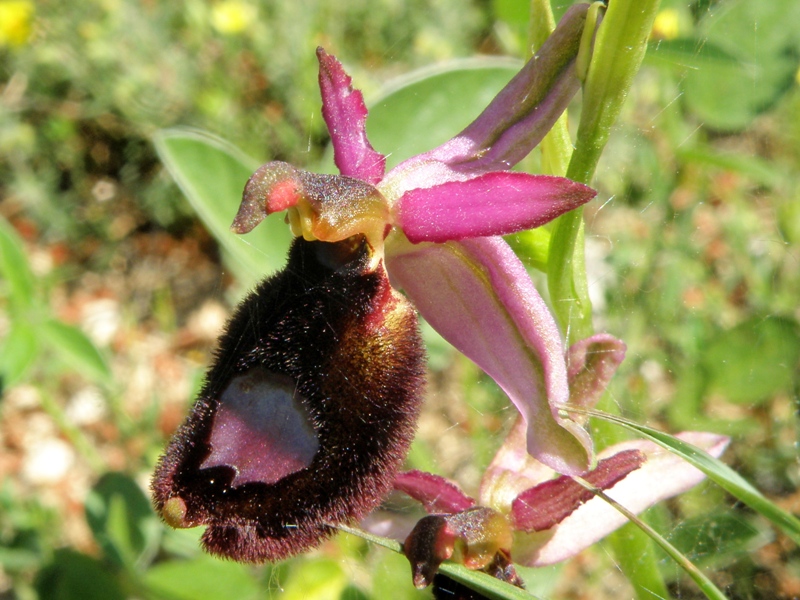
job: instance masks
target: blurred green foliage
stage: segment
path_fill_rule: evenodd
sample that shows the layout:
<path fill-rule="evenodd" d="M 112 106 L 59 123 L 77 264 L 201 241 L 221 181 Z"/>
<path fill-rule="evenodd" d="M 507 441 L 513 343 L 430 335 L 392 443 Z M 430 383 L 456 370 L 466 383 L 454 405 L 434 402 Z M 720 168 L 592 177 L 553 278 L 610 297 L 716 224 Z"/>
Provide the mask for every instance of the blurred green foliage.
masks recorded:
<path fill-rule="evenodd" d="M 452 99 L 473 91 L 480 107 L 502 83 L 502 66 L 485 77 L 441 66 L 384 86 L 391 78 L 431 64 L 485 52 L 523 55 L 528 4 L 520 0 L 297 2 L 89 0 L 81 3 L 0 0 L 0 366 L 5 390 L 24 383 L 39 389 L 41 407 L 90 467 L 92 486 L 77 515 L 89 536 L 73 546 L 58 506 L 11 478 L 0 485 L 0 596 L 14 598 L 143 598 L 188 599 L 240 597 L 364 598 L 415 597 L 405 560 L 344 535 L 313 555 L 270 567 L 251 568 L 207 557 L 198 550 L 197 532 L 163 530 L 140 484 L 164 443 L 158 394 L 139 413 L 120 403 L 129 382 L 113 372 L 115 346 L 98 344 L 60 310 L 64 296 L 78 293 L 88 273 L 103 277 L 127 276 L 137 253 L 119 249 L 140 234 L 197 238 L 216 269 L 256 278 L 284 260 L 273 251 L 226 240 L 223 227 L 206 235 L 198 224 L 198 206 L 188 204 L 159 161 L 155 146 L 188 140 L 163 131 L 178 126 L 202 129 L 242 150 L 218 159 L 247 173 L 252 159 L 282 159 L 302 165 L 327 164 L 313 49 L 320 44 L 340 58 L 373 108 L 369 128 L 378 148 L 396 160 L 437 144 L 464 125 L 475 105 Z M 612 398 L 627 416 L 671 430 L 704 428 L 735 437 L 726 459 L 772 499 L 790 498 L 799 485 L 796 448 L 800 358 L 800 119 L 798 5 L 792 0 L 761 3 L 742 0 L 664 0 L 648 57 L 596 175 L 601 198 L 587 211 L 589 272 L 597 326 L 627 341 L 629 354 L 612 386 Z M 800 553 L 773 542 L 762 521 L 703 486 L 658 513 L 677 546 L 711 569 L 725 569 L 734 597 L 765 598 L 798 579 Z M 434 434 L 422 430 L 409 459 L 417 466 L 448 474 L 474 485 L 498 442 L 509 414 L 501 392 L 467 362 L 439 344 L 432 349 Z M 127 323 L 178 331 L 186 315 L 175 288 L 162 284 L 147 298 L 131 283 Z M 109 399 L 112 435 L 85 430 L 65 417 L 66 396 L 77 378 L 98 386 Z M 236 178 L 203 181 L 206 204 L 235 202 Z M 35 250 L 67 246 L 68 261 L 43 270 Z M 542 263 L 536 248 L 522 249 L 532 267 Z M 109 444 L 126 458 L 111 464 Z M 216 173 L 213 160 L 200 174 Z M 541 593 L 556 594 L 550 580 Z M 218 281 L 208 287 L 222 297 Z"/>
<path fill-rule="evenodd" d="M 358 63 L 353 72 L 368 92 L 378 86 L 376 75 L 390 69 L 400 72 L 432 61 L 471 54 L 489 24 L 489 16 L 475 4 L 449 0 L 430 4 L 421 0 L 331 3 L 320 0 L 262 3 L 234 0 L 209 3 L 199 0 L 175 2 L 89 1 L 75 5 L 43 0 L 31 11 L 32 31 L 24 44 L 2 48 L 2 78 L 6 83 L 0 120 L 0 178 L 5 184 L 5 195 L 24 200 L 26 211 L 53 235 L 114 237 L 106 228 L 121 199 L 132 206 L 140 223 L 152 220 L 169 227 L 191 216 L 170 181 L 162 176 L 149 139 L 157 129 L 177 124 L 201 128 L 224 137 L 251 155 L 306 163 L 318 155 L 326 134 L 319 110 L 314 47 L 322 44 L 346 63 Z M 112 194 L 114 202 L 101 203 L 106 194 Z"/>

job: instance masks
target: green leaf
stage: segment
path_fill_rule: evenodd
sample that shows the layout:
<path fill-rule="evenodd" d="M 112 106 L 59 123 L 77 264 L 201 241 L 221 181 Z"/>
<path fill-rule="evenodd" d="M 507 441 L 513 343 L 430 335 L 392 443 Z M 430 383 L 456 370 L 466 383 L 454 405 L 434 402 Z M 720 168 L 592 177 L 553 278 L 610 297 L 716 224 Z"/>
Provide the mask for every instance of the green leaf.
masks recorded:
<path fill-rule="evenodd" d="M 38 552 L 27 548 L 10 548 L 0 547 L 0 566 L 7 572 L 32 571 L 40 565 L 41 558 Z"/>
<path fill-rule="evenodd" d="M 44 338 L 63 360 L 70 366 L 89 379 L 103 383 L 109 383 L 111 379 L 111 371 L 105 359 L 97 348 L 81 330 L 56 319 L 49 319 L 41 326 L 41 332 Z"/>
<path fill-rule="evenodd" d="M 757 404 L 766 401 L 779 392 L 792 390 L 797 378 L 797 369 L 800 362 L 800 327 L 793 320 L 782 318 L 754 318 L 730 330 L 724 332 L 711 342 L 703 354 L 702 364 L 709 376 L 709 391 L 716 392 L 737 403 Z"/>
<path fill-rule="evenodd" d="M 800 5 L 794 0 L 773 0 L 769 2 L 752 2 L 748 0 L 729 0 L 707 11 L 698 28 L 698 38 L 707 40 L 741 56 L 746 56 L 754 62 L 766 62 L 778 55 L 800 47 L 800 31 L 795 27 L 786 26 L 800 21 Z"/>
<path fill-rule="evenodd" d="M 785 240 L 791 244 L 800 245 L 800 196 L 792 198 L 789 198 L 777 206 L 778 227 Z"/>
<path fill-rule="evenodd" d="M 228 143 L 207 133 L 184 129 L 160 130 L 154 137 L 154 143 L 160 158 L 210 232 L 218 241 L 226 253 L 226 263 L 244 285 L 250 287 L 264 276 L 282 268 L 292 235 L 279 214 L 267 219 L 251 232 L 244 235 L 236 235 L 229 230 L 239 206 L 245 184 L 259 164 Z"/>
<path fill-rule="evenodd" d="M 178 557 L 184 559 L 195 559 L 201 552 L 201 538 L 204 531 L 201 527 L 186 529 L 174 529 L 166 527 L 162 529 L 162 538 L 161 547 L 163 551 L 174 557 Z"/>
<path fill-rule="evenodd" d="M 758 527 L 752 516 L 744 514 L 740 511 L 731 510 L 710 515 L 704 515 L 679 521 L 666 538 L 698 566 L 720 569 L 765 545 L 774 537 L 766 526 Z"/>
<path fill-rule="evenodd" d="M 493 600 L 531 600 L 532 596 L 529 592 L 499 580 L 483 572 L 470 570 L 462 565 L 450 561 L 446 561 L 440 565 L 440 572 Z M 379 536 L 357 529 L 339 524 L 338 529 L 345 532 L 362 538 L 368 541 L 397 553 L 402 553 L 401 545 L 397 541 Z"/>
<path fill-rule="evenodd" d="M 591 410 L 590 415 L 615 423 L 656 443 L 679 456 L 702 471 L 714 482 L 748 506 L 771 521 L 796 543 L 800 545 L 800 520 L 782 509 L 767 499 L 747 481 L 725 464 L 689 443 L 668 434 L 638 423 L 633 422 L 618 416 Z"/>
<path fill-rule="evenodd" d="M 682 161 L 712 166 L 739 173 L 750 178 L 756 183 L 769 187 L 777 187 L 791 180 L 791 176 L 773 161 L 749 154 L 733 152 L 722 152 L 700 144 L 689 147 L 676 149 L 677 155 Z"/>
<path fill-rule="evenodd" d="M 12 321 L 10 329 L 0 347 L 0 382 L 4 388 L 12 386 L 20 380 L 38 355 L 40 347 L 34 327 L 22 321 Z"/>
<path fill-rule="evenodd" d="M 517 60 L 483 57 L 455 61 L 415 71 L 387 85 L 380 96 L 370 102 L 367 132 L 373 147 L 387 155 L 387 168 L 391 167 L 412 156 L 428 151 L 445 142 L 458 133 L 477 117 L 494 97 L 517 72 L 522 64 Z"/>
<path fill-rule="evenodd" d="M 168 600 L 245 600 L 263 597 L 259 590 L 259 585 L 250 568 L 238 563 L 216 559 L 204 556 L 195 560 L 163 562 L 147 570 L 143 578 L 146 586 L 155 594 Z"/>
<path fill-rule="evenodd" d="M 40 598 L 45 598 L 49 600 L 122 600 L 126 598 L 117 580 L 102 563 L 88 556 L 66 548 L 55 552 L 52 562 L 48 565 L 38 574 L 35 587 Z"/>
<path fill-rule="evenodd" d="M 418 590 L 411 584 L 409 561 L 403 555 L 392 552 L 382 552 L 378 562 L 374 565 L 373 572 L 382 574 L 373 578 L 371 596 L 376 599 L 419 600 L 430 598 L 430 594 L 424 591 Z"/>
<path fill-rule="evenodd" d="M 695 69 L 688 71 L 682 85 L 687 106 L 709 126 L 721 130 L 736 130 L 744 128 L 759 114 L 772 107 L 793 84 L 798 65 L 797 55 L 800 48 L 800 37 L 794 27 L 786 27 L 785 23 L 796 23 L 800 18 L 800 5 L 794 0 L 774 0 L 770 2 L 751 2 L 747 0 L 726 2 L 716 9 L 710 10 L 699 25 L 698 38 L 703 43 L 698 45 L 698 53 L 702 61 L 709 50 L 716 53 L 718 49 L 736 58 L 736 62 L 719 62 L 702 65 Z"/>
<path fill-rule="evenodd" d="M 756 116 L 772 107 L 791 86 L 796 66 L 793 60 L 788 57 L 779 55 L 767 59 L 763 62 L 748 63 L 744 58 L 733 64 L 724 63 L 711 68 L 700 68 L 688 71 L 683 82 L 684 100 L 689 109 L 703 121 L 705 126 L 724 131 L 736 131 L 746 128 Z M 725 102 L 720 102 L 720 98 L 725 98 Z"/>
<path fill-rule="evenodd" d="M 33 303 L 35 277 L 30 269 L 22 241 L 16 232 L 6 219 L 0 216 L 0 275 L 8 282 L 9 294 L 18 308 L 27 308 Z"/>
<path fill-rule="evenodd" d="M 714 44 L 694 38 L 681 38 L 679 39 L 654 41 L 649 43 L 645 61 L 649 64 L 683 70 L 690 69 L 734 68 L 739 66 L 740 61 L 737 57 Z"/>
<path fill-rule="evenodd" d="M 281 600 L 331 600 L 339 598 L 347 586 L 348 578 L 339 562 L 325 558 L 300 560 L 292 565 L 292 569 L 288 578 L 282 585 Z"/>
<path fill-rule="evenodd" d="M 158 517 L 154 514 L 149 501 L 140 488 L 130 477 L 121 473 L 107 473 L 101 478 L 88 495 L 85 506 L 87 522 L 98 544 L 106 557 L 127 568 L 136 568 L 148 563 L 154 556 L 158 548 L 162 529 Z"/>

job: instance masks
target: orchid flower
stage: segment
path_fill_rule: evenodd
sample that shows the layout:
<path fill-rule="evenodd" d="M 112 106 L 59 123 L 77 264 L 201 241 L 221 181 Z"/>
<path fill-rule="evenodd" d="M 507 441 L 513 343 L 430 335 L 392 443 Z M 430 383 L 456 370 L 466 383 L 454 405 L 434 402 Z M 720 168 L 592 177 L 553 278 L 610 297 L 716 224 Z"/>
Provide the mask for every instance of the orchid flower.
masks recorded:
<path fill-rule="evenodd" d="M 627 517 L 569 476 L 560 476 L 525 451 L 525 423 L 518 419 L 483 476 L 477 500 L 471 498 L 455 483 L 437 475 L 415 471 L 401 473 L 395 481 L 395 488 L 418 500 L 431 515 L 420 520 L 406 539 L 404 550 L 411 563 L 414 585 L 424 587 L 434 581 L 439 564 L 445 560 L 457 560 L 469 568 L 482 570 L 512 584 L 519 585 L 511 561 L 528 566 L 540 567 L 566 560 L 604 537 L 625 523 Z M 659 502 L 688 490 L 705 478 L 701 471 L 652 442 L 639 440 L 620 443 L 598 452 L 598 465 L 580 476 L 583 480 L 637 514 Z M 599 334 L 573 345 L 569 351 L 571 404 L 590 407 L 597 401 L 624 356 L 624 343 L 606 334 Z M 699 432 L 684 432 L 677 436 L 716 457 L 721 455 L 730 440 L 725 436 Z"/>
<path fill-rule="evenodd" d="M 529 175 L 508 170 L 530 152 L 561 114 L 580 85 L 576 67 L 588 4 L 570 9 L 551 37 L 470 126 L 441 147 L 407 160 L 385 174 L 385 158 L 366 140 L 364 99 L 336 59 L 318 48 L 323 111 L 341 175 L 316 175 L 278 161 L 262 165 L 248 181 L 232 230 L 245 234 L 271 213 L 284 212 L 295 237 L 285 270 L 266 280 L 241 303 L 229 322 L 196 403 L 159 462 L 152 485 L 155 508 L 173 527 L 207 526 L 202 542 L 209 551 L 248 562 L 282 559 L 315 546 L 340 524 L 365 517 L 389 493 L 410 444 L 422 397 L 424 359 L 414 309 L 455 346 L 493 377 L 518 409 L 526 427 L 526 451 L 558 473 L 582 474 L 593 461 L 591 439 L 581 425 L 558 412 L 570 400 L 567 367 L 558 328 L 522 264 L 500 235 L 538 226 L 594 198 L 594 190 L 564 178 Z"/>
<path fill-rule="evenodd" d="M 567 376 L 559 330 L 521 262 L 500 235 L 536 227 L 590 200 L 596 193 L 590 188 L 560 177 L 538 176 L 509 171 L 537 145 L 566 107 L 580 85 L 575 66 L 588 5 L 578 5 L 570 9 L 546 43 L 473 123 L 443 146 L 406 160 L 385 174 L 385 157 L 372 148 L 364 130 L 367 113 L 361 93 L 351 87 L 351 80 L 335 58 L 318 49 L 324 118 L 330 132 L 339 176 L 311 174 L 280 162 L 266 163 L 251 177 L 232 229 L 245 234 L 269 214 L 285 211 L 295 236 L 334 243 L 359 233 L 367 237 L 375 265 L 384 264 L 393 286 L 403 290 L 420 314 L 445 338 L 492 377 L 511 399 L 527 424 L 527 448 L 531 454 L 560 473 L 583 473 L 592 461 L 591 439 L 579 425 L 559 415 L 558 408 L 568 401 Z"/>

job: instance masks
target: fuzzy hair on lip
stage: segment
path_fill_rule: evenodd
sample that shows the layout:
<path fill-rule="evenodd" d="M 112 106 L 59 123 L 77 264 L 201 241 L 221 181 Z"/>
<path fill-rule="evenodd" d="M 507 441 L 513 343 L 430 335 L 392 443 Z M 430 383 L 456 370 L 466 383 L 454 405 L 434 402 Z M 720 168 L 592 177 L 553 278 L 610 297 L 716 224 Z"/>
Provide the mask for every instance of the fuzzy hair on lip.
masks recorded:
<path fill-rule="evenodd" d="M 314 547 L 333 532 L 331 525 L 358 520 L 378 505 L 390 489 L 413 436 L 422 396 L 425 358 L 414 311 L 403 297 L 392 290 L 382 266 L 371 267 L 369 245 L 348 240 L 338 243 L 310 242 L 298 237 L 291 248 L 286 269 L 261 283 L 239 306 L 227 326 L 201 392 L 185 423 L 179 428 L 157 466 L 152 485 L 155 507 L 170 525 L 180 527 L 207 526 L 202 543 L 212 553 L 248 563 L 279 560 Z"/>

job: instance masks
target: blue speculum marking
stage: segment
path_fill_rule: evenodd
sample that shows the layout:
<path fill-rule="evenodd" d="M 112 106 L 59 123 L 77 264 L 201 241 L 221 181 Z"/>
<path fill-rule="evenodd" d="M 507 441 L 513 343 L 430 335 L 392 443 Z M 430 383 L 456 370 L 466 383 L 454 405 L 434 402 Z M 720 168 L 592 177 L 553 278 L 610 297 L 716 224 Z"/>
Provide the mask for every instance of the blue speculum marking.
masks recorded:
<path fill-rule="evenodd" d="M 221 395 L 214 419 L 210 438 L 211 452 L 199 468 L 227 466 L 237 471 L 231 485 L 235 487 L 250 482 L 274 483 L 310 465 L 319 447 L 319 441 L 312 424 L 310 415 L 296 391 L 295 382 L 287 376 L 270 372 L 261 367 L 255 367 L 245 373 L 233 378 Z"/>

